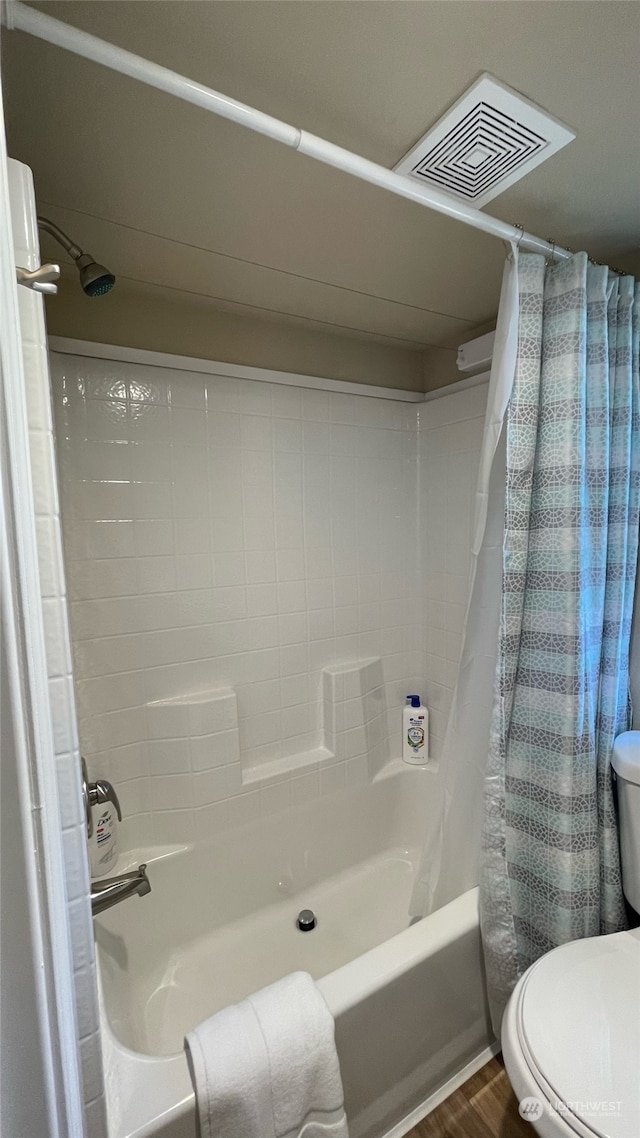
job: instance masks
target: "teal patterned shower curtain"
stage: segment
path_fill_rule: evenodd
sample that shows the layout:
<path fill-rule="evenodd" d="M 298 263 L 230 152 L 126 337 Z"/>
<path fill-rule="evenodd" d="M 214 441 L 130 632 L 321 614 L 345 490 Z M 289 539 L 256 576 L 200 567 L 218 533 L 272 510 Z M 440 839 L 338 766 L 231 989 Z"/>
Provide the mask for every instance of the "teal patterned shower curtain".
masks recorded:
<path fill-rule="evenodd" d="M 507 457 L 501 624 L 485 802 L 481 879 L 481 926 L 495 1028 L 517 978 L 543 953 L 568 940 L 621 930 L 625 920 L 610 764 L 613 738 L 630 726 L 629 681 L 630 632 L 636 572 L 640 494 L 640 393 L 639 388 L 640 288 L 630 276 L 616 276 L 581 253 L 549 267 L 541 256 L 525 254 L 518 258 L 519 326 L 515 380 L 507 417 Z"/>

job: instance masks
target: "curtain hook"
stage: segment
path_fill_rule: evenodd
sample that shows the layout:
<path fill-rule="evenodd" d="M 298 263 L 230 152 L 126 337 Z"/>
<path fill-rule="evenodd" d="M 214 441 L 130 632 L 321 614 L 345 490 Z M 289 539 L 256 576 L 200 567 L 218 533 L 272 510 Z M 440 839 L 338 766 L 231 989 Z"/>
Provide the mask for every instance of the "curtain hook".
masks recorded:
<path fill-rule="evenodd" d="M 550 255 L 547 259 L 547 266 L 551 265 L 555 265 L 557 263 L 556 258 L 556 243 L 550 238 L 551 237 L 547 238 L 548 243 L 552 245 L 552 250 Z"/>

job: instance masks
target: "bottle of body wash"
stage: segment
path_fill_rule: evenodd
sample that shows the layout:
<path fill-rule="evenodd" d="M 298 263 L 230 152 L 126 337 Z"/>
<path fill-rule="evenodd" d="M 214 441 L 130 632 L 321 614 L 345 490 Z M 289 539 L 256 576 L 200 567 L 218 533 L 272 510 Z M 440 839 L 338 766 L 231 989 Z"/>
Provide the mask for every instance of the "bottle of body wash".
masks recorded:
<path fill-rule="evenodd" d="M 94 833 L 89 841 L 90 851 L 90 864 L 93 877 L 99 877 L 108 873 L 114 866 L 117 856 L 117 822 L 115 809 L 111 803 L 107 802 L 93 807 L 94 815 Z"/>
<path fill-rule="evenodd" d="M 426 764 L 429 758 L 429 732 L 428 711 L 426 707 L 422 705 L 418 695 L 407 695 L 407 704 L 403 711 L 403 742 L 402 757 L 405 762 L 415 765 L 421 765 Z"/>

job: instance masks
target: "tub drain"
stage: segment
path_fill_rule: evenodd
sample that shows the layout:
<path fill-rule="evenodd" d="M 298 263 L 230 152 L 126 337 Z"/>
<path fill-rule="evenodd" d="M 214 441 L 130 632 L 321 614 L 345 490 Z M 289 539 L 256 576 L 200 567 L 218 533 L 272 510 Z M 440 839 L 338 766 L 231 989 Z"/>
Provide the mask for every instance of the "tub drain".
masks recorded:
<path fill-rule="evenodd" d="M 316 927 L 317 923 L 316 917 L 313 911 L 309 909 L 303 909 L 299 914 L 296 923 L 298 929 L 303 932 L 311 931 Z"/>

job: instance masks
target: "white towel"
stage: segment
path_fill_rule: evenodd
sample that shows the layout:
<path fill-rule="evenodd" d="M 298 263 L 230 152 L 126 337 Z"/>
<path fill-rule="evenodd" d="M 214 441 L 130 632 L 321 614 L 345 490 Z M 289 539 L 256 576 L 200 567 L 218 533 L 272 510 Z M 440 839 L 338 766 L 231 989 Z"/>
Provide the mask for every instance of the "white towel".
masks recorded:
<path fill-rule="evenodd" d="M 339 1064 L 334 1038 L 334 1021 L 325 1002 L 309 974 L 298 971 L 210 1017 L 185 1038 L 198 1107 L 201 1138 L 349 1138 Z"/>

